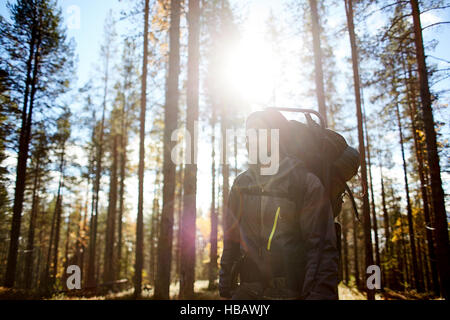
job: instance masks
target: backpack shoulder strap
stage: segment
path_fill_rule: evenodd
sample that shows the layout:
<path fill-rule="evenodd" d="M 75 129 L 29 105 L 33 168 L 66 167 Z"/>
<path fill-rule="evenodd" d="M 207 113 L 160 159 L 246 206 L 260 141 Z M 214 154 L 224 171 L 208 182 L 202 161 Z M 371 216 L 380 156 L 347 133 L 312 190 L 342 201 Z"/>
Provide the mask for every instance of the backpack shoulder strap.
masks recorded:
<path fill-rule="evenodd" d="M 344 182 L 346 192 L 350 199 L 355 216 L 358 222 L 360 222 L 360 220 L 357 207 L 353 194 L 351 190 L 346 182 Z"/>

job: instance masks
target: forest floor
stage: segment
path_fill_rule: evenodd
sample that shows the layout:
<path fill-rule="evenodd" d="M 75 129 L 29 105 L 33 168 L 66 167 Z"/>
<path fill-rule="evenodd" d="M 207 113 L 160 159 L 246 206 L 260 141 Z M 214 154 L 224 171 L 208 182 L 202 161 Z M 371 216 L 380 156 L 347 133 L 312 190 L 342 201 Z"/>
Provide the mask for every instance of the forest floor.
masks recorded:
<path fill-rule="evenodd" d="M 40 297 L 36 295 L 31 295 L 24 290 L 16 289 L 8 289 L 0 286 L 0 300 L 36 300 L 40 299 L 61 300 L 129 300 L 134 299 L 133 294 L 133 288 L 119 292 L 111 293 L 105 295 L 85 296 L 78 295 L 74 296 L 63 293 L 55 294 L 51 297 Z M 425 294 L 418 294 L 414 292 L 397 292 L 387 289 L 383 290 L 385 291 L 376 294 L 376 300 L 427 300 L 433 298 Z M 219 300 L 219 295 L 217 290 L 208 290 L 208 281 L 204 280 L 199 280 L 195 282 L 195 295 L 194 299 L 199 300 Z M 367 300 L 365 293 L 360 291 L 355 287 L 351 287 L 341 283 L 339 286 L 339 300 Z M 170 285 L 170 293 L 171 299 L 177 299 L 179 288 L 179 283 Z M 145 288 L 142 293 L 142 299 L 152 299 L 153 293 L 153 288 Z"/>

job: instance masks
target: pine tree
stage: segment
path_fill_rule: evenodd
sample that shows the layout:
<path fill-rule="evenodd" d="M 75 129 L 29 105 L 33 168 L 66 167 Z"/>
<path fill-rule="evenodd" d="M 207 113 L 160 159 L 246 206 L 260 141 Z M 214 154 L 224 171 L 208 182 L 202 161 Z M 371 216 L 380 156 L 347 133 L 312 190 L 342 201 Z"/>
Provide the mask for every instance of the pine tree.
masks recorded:
<path fill-rule="evenodd" d="M 186 127 L 191 137 L 190 141 L 186 141 L 186 150 L 190 155 L 191 163 L 186 163 L 185 167 L 184 182 L 183 209 L 181 229 L 180 290 L 180 298 L 191 298 L 194 292 L 195 270 L 195 256 L 196 221 L 197 167 L 196 160 L 197 139 L 195 126 L 198 119 L 199 83 L 199 60 L 200 8 L 199 0 L 189 0 L 189 7 L 188 18 L 189 28 L 188 51 L 188 71 L 187 94 L 187 120 Z"/>
<path fill-rule="evenodd" d="M 31 158 L 31 164 L 33 165 L 33 169 L 30 173 L 30 175 L 33 179 L 32 203 L 29 222 L 27 240 L 25 264 L 24 268 L 25 272 L 24 278 L 26 290 L 32 288 L 33 268 L 34 257 L 36 257 L 35 253 L 35 241 L 36 223 L 40 208 L 41 185 L 43 181 L 43 176 L 47 173 L 46 170 L 48 166 L 49 142 L 48 135 L 42 122 L 41 121 L 39 128 L 35 134 L 37 136 L 35 139 L 35 145 L 32 151 Z"/>
<path fill-rule="evenodd" d="M 158 299 L 169 299 L 170 274 L 172 255 L 173 224 L 174 208 L 175 178 L 175 165 L 172 161 L 171 154 L 175 143 L 171 140 L 172 133 L 177 127 L 178 104 L 179 92 L 178 86 L 179 82 L 180 62 L 180 5 L 179 1 L 171 0 L 170 5 L 169 53 L 168 71 L 166 93 L 164 138 L 163 181 L 163 203 L 158 245 L 158 262 L 154 297 Z"/>
<path fill-rule="evenodd" d="M 65 30 L 62 26 L 62 15 L 55 2 L 50 0 L 43 0 L 38 2 L 21 0 L 13 4 L 7 4 L 13 23 L 9 23 L 2 18 L 0 22 L 0 35 L 4 58 L 10 61 L 11 75 L 12 79 L 15 84 L 11 91 L 22 104 L 18 156 L 16 172 L 16 184 L 14 196 L 13 214 L 10 237 L 10 243 L 7 268 L 5 278 L 5 286 L 10 287 L 14 286 L 16 271 L 18 247 L 18 240 L 20 234 L 26 176 L 27 162 L 29 155 L 29 150 L 34 112 L 39 98 L 39 105 L 45 105 L 43 100 L 52 101 L 59 95 L 67 90 L 67 86 L 72 68 L 72 49 L 66 39 Z"/>
<path fill-rule="evenodd" d="M 361 156 L 361 177 L 362 187 L 364 191 L 363 198 L 363 211 L 365 254 L 365 262 L 366 268 L 373 265 L 373 253 L 371 237 L 371 230 L 370 211 L 368 195 L 366 191 L 368 186 L 367 179 L 367 171 L 365 155 L 365 146 L 361 105 L 361 96 L 360 85 L 359 66 L 358 49 L 357 49 L 353 18 L 353 0 L 345 0 L 345 6 L 347 18 L 347 23 L 349 34 L 351 47 L 352 57 L 353 75 L 356 107 L 358 131 L 359 148 L 359 152 Z M 373 290 L 367 289 L 367 297 L 370 301 L 374 299 L 374 294 Z"/>
<path fill-rule="evenodd" d="M 144 230 L 143 223 L 144 180 L 145 156 L 145 121 L 147 105 L 147 81 L 148 47 L 149 9 L 149 0 L 145 0 L 144 13 L 144 28 L 143 37 L 144 41 L 143 56 L 142 73 L 141 94 L 140 127 L 139 164 L 138 173 L 139 183 L 138 208 L 136 230 L 136 250 L 134 288 L 134 293 L 135 297 L 139 297 L 141 293 L 142 287 L 143 252 L 143 234 Z"/>
<path fill-rule="evenodd" d="M 315 75 L 316 92 L 318 103 L 318 110 L 320 114 L 321 114 L 326 124 L 327 122 L 327 111 L 325 103 L 325 94 L 323 74 L 322 50 L 321 45 L 321 25 L 320 25 L 318 9 L 316 0 L 309 0 L 309 4 L 311 12 L 312 31 L 314 55 Z"/>
<path fill-rule="evenodd" d="M 113 282 L 116 274 L 115 270 L 118 262 L 115 258 L 114 246 L 115 242 L 117 213 L 118 187 L 118 166 L 119 158 L 118 160 L 119 128 L 119 109 L 117 105 L 118 101 L 116 99 L 114 108 L 111 113 L 110 120 L 110 126 L 109 139 L 111 160 L 110 173 L 110 183 L 108 201 L 108 207 L 106 224 L 105 245 L 104 260 L 105 258 L 103 279 L 106 286 L 106 288 L 113 289 Z"/>
<path fill-rule="evenodd" d="M 442 295 L 447 299 L 450 294 L 450 275 L 448 271 L 450 268 L 450 248 L 448 232 L 448 225 L 446 216 L 444 192 L 442 186 L 442 181 L 440 173 L 440 168 L 439 157 L 437 147 L 435 125 L 432 109 L 432 103 L 423 43 L 419 4 L 417 0 L 410 0 L 413 19 L 416 56 L 419 77 L 420 93 L 427 149 L 428 161 L 430 172 L 433 207 L 434 218 L 435 222 L 436 248 L 436 253 L 439 275 L 442 291 Z"/>
<path fill-rule="evenodd" d="M 99 267 L 96 256 L 98 248 L 97 243 L 98 220 L 99 212 L 99 195 L 101 188 L 101 177 L 103 173 L 105 125 L 110 82 L 110 74 L 114 52 L 113 44 L 116 36 L 114 22 L 112 18 L 112 12 L 105 21 L 104 30 L 104 42 L 101 48 L 101 55 L 103 60 L 103 64 L 101 69 L 102 75 L 102 88 L 103 86 L 101 119 L 99 125 L 94 134 L 95 148 L 95 161 L 93 192 L 91 220 L 90 226 L 89 247 L 89 252 L 87 276 L 87 286 L 90 288 L 95 288 L 97 284 L 97 271 Z"/>

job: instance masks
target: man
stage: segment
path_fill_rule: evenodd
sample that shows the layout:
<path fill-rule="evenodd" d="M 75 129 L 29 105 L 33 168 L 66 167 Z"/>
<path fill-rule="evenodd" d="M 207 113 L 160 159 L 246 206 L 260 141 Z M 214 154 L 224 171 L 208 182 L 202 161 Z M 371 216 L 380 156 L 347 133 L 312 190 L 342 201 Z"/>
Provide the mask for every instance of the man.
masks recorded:
<path fill-rule="evenodd" d="M 224 213 L 224 245 L 219 276 L 219 290 L 221 298 L 230 299 L 338 299 L 337 291 L 338 275 L 338 254 L 332 208 L 326 191 L 318 177 L 307 171 L 300 160 L 289 157 L 286 150 L 288 122 L 281 113 L 273 109 L 252 113 L 247 120 L 246 129 L 267 133 L 267 150 L 274 150 L 274 145 L 279 148 L 279 160 L 277 173 L 269 175 L 261 173 L 269 165 L 258 156 L 256 163 L 250 164 L 249 169 L 236 178 L 230 192 L 228 206 Z M 246 147 L 251 155 L 257 145 L 260 149 L 262 144 L 249 138 Z M 279 132 L 279 141 L 272 141 L 271 129 Z M 247 135 L 256 137 L 260 140 L 261 135 Z M 241 284 L 237 286 L 237 274 Z"/>

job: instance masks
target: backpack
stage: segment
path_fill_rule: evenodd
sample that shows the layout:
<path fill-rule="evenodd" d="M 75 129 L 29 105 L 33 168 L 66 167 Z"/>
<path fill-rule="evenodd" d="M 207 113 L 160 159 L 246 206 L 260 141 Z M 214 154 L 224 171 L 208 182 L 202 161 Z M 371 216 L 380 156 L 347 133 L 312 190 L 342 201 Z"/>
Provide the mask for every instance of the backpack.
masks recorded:
<path fill-rule="evenodd" d="M 329 193 L 334 216 L 337 217 L 341 211 L 343 194 L 344 195 L 346 191 L 354 204 L 354 198 L 346 182 L 356 175 L 360 164 L 359 152 L 348 145 L 344 137 L 332 130 L 323 127 L 312 120 L 310 114 L 314 110 L 302 109 L 293 109 L 306 114 L 307 124 L 294 120 L 289 120 L 289 132 L 286 149 L 289 155 L 302 161 L 307 169 L 318 177 Z M 354 212 L 358 216 L 357 211 Z"/>
<path fill-rule="evenodd" d="M 357 220 L 359 221 L 358 213 L 355 201 L 352 193 L 346 182 L 356 175 L 360 164 L 360 156 L 358 151 L 348 145 L 344 137 L 338 133 L 325 127 L 323 119 L 319 113 L 313 110 L 307 109 L 275 108 L 268 108 L 280 111 L 287 111 L 303 113 L 307 119 L 307 124 L 290 119 L 289 124 L 287 139 L 285 147 L 289 155 L 302 161 L 307 169 L 319 178 L 327 191 L 329 195 L 333 212 L 335 219 L 340 214 L 342 208 L 343 196 L 347 193 L 350 199 Z M 337 242 L 339 253 L 341 252 L 341 225 L 335 220 Z M 316 123 L 311 117 L 311 113 L 319 118 L 320 124 Z"/>

